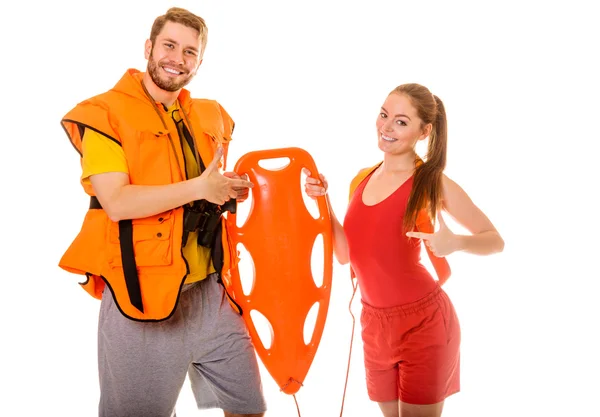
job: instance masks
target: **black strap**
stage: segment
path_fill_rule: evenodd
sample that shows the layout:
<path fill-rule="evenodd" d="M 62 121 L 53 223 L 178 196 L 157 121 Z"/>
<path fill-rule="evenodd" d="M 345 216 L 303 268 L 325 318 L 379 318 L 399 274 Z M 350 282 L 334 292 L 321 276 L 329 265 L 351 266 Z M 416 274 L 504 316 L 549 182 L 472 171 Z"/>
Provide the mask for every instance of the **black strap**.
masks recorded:
<path fill-rule="evenodd" d="M 199 166 L 199 170 L 200 174 L 204 172 L 206 168 L 200 155 L 200 154 L 195 151 L 195 149 L 194 140 L 185 123 L 183 123 L 182 130 L 184 137 L 193 153 L 197 156 L 199 160 L 197 162 Z"/>
<path fill-rule="evenodd" d="M 176 126 L 179 133 L 180 141 L 185 140 L 190 148 L 195 159 L 199 159 L 196 162 L 198 163 L 200 175 L 206 169 L 202 160 L 202 159 L 197 151 L 194 143 L 194 139 L 190 131 L 189 131 L 180 114 L 179 115 L 180 110 L 176 109 L 170 114 Z M 177 117 L 175 114 L 177 111 Z"/>
<path fill-rule="evenodd" d="M 119 223 L 119 235 L 121 251 L 121 256 L 122 262 L 126 285 L 128 291 L 131 304 L 141 312 L 144 313 L 136 262 L 135 260 L 133 242 L 133 229 L 131 220 L 121 220 Z"/>
<path fill-rule="evenodd" d="M 122 262 L 125 280 L 131 304 L 143 313 L 143 304 L 141 295 L 141 291 L 134 252 L 133 237 L 133 226 L 131 220 L 121 220 L 119 223 L 119 236 Z M 91 196 L 89 209 L 103 209 L 97 197 Z"/>
<path fill-rule="evenodd" d="M 96 196 L 91 196 L 90 198 L 90 202 L 89 209 L 102 209 L 102 207 L 99 201 Z"/>
<path fill-rule="evenodd" d="M 223 245 L 222 238 L 222 225 L 220 222 L 215 231 L 215 241 L 212 248 L 211 252 L 211 256 L 213 264 L 218 276 L 217 282 L 222 285 L 224 289 L 225 293 L 228 298 L 236 307 L 240 315 L 243 315 L 243 310 L 240 304 L 236 302 L 227 290 L 224 283 L 222 279 L 223 268 L 224 264 L 224 256 L 223 251 L 225 250 Z"/>

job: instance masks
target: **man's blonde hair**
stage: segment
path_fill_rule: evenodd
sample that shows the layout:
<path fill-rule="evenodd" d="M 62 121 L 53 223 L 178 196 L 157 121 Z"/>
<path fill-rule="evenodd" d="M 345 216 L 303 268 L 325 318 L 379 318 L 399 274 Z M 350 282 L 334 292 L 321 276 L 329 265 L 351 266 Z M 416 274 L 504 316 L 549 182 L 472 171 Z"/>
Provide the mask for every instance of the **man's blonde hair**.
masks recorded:
<path fill-rule="evenodd" d="M 200 56 L 203 55 L 207 42 L 207 34 L 208 30 L 204 19 L 192 13 L 185 9 L 176 7 L 169 8 L 165 14 L 156 18 L 151 29 L 150 40 L 154 46 L 156 38 L 163 28 L 166 22 L 178 23 L 197 31 L 199 36 L 201 39 L 201 47 Z"/>

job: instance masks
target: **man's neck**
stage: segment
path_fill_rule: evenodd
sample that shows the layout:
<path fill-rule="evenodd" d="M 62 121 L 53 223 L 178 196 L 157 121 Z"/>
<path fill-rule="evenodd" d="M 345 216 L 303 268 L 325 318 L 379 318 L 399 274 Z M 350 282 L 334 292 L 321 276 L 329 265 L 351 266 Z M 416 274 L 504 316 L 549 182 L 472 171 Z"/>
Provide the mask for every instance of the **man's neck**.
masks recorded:
<path fill-rule="evenodd" d="M 166 108 L 170 108 L 176 101 L 181 89 L 173 92 L 166 91 L 157 86 L 153 81 L 148 72 L 145 72 L 142 81 L 146 89 L 150 95 L 155 101 L 163 104 Z"/>

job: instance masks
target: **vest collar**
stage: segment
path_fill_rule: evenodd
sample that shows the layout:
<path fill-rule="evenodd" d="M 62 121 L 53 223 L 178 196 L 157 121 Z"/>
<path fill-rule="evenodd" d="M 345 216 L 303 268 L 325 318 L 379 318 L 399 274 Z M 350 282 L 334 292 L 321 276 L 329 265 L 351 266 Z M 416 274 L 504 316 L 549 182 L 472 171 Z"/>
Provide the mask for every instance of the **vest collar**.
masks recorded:
<path fill-rule="evenodd" d="M 136 69 L 128 69 L 114 87 L 113 90 L 132 96 L 150 104 L 150 99 L 145 93 L 141 83 L 143 78 L 144 73 Z M 178 96 L 178 100 L 181 107 L 187 114 L 189 112 L 192 101 L 190 93 L 187 89 L 182 88 Z M 162 109 L 162 103 L 157 103 L 158 107 Z"/>

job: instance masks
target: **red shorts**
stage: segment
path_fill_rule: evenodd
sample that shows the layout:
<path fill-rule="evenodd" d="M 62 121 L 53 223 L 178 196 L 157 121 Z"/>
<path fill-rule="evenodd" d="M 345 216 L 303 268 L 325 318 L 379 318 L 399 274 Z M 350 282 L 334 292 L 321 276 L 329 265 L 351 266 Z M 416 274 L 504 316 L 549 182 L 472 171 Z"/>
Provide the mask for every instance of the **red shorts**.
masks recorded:
<path fill-rule="evenodd" d="M 457 316 L 453 306 L 446 293 L 439 286 L 427 296 L 415 302 L 396 307 L 379 309 L 363 303 L 361 316 L 362 334 L 368 393 L 371 400 L 378 402 L 397 401 L 413 404 L 435 404 L 460 390 L 460 328 Z"/>

